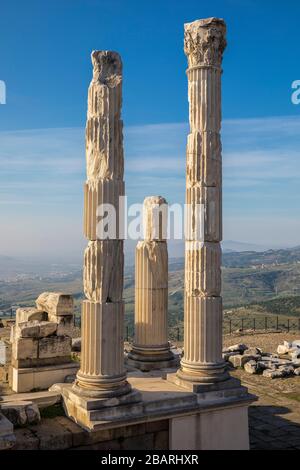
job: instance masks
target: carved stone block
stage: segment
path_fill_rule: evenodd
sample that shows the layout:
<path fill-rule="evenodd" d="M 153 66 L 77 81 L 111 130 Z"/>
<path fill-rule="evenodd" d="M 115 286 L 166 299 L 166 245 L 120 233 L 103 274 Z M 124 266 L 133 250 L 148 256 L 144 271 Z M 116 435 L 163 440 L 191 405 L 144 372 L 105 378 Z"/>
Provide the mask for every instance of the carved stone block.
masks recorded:
<path fill-rule="evenodd" d="M 73 315 L 74 304 L 72 295 L 62 293 L 58 292 L 44 292 L 37 298 L 36 303 L 38 309 L 46 311 L 50 315 L 62 316 L 65 315 Z"/>
<path fill-rule="evenodd" d="M 47 321 L 47 312 L 45 312 L 33 307 L 28 307 L 30 308 L 18 308 L 16 311 L 16 324 L 23 322 L 31 321 L 35 320 L 40 321 Z"/>

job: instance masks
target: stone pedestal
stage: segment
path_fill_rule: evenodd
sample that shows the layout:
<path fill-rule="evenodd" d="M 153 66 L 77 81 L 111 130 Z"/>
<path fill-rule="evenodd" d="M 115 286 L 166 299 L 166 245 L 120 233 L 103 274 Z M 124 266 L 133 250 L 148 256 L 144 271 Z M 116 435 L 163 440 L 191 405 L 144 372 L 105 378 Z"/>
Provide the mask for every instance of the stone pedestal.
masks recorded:
<path fill-rule="evenodd" d="M 196 414 L 174 418 L 170 421 L 169 436 L 170 450 L 249 450 L 248 419 L 248 411 L 247 406 L 242 404 L 234 406 L 227 406 L 223 408 L 208 410 L 204 412 Z"/>
<path fill-rule="evenodd" d="M 94 438 L 102 432 L 125 439 L 129 437 L 129 427 L 144 426 L 145 431 L 159 429 L 161 422 L 164 430 L 167 421 L 168 444 L 160 448 L 159 436 L 151 443 L 146 441 L 149 435 L 135 443 L 135 449 L 194 450 L 249 450 L 247 407 L 255 398 L 247 392 L 246 388 L 240 386 L 240 382 L 234 379 L 228 380 L 226 388 L 217 390 L 206 390 L 200 393 L 195 393 L 183 389 L 176 384 L 163 379 L 158 371 L 144 373 L 140 372 L 136 377 L 136 373 L 128 374 L 128 380 L 132 388 L 137 391 L 139 400 L 136 404 L 129 401 L 127 395 L 104 400 L 100 404 L 99 400 L 91 400 L 75 395 L 71 385 L 64 384 L 55 386 L 56 391 L 61 391 L 65 408 L 72 419 L 88 430 L 93 432 Z M 109 441 L 113 448 L 119 448 L 117 442 Z"/>
<path fill-rule="evenodd" d="M 167 234 L 168 211 L 166 200 L 159 196 L 153 196 L 145 199 L 143 216 L 144 224 L 144 236 L 145 240 L 138 243 L 136 248 L 135 265 L 135 335 L 132 349 L 128 355 L 127 364 L 145 371 L 176 366 L 180 362 L 170 350 L 168 339 L 168 254 L 166 238 Z"/>

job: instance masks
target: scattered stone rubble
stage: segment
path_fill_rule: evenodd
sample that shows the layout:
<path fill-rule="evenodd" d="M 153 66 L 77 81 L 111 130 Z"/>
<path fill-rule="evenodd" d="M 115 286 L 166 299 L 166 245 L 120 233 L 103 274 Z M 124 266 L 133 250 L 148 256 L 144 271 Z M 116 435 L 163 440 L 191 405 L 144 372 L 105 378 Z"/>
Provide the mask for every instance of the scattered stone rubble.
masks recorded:
<path fill-rule="evenodd" d="M 38 424 L 41 420 L 40 412 L 37 405 L 31 401 L 18 401 L 1 404 L 1 410 L 2 414 L 16 427 L 23 427 L 27 425 L 34 424 Z"/>
<path fill-rule="evenodd" d="M 261 374 L 265 377 L 273 379 L 294 376 L 300 376 L 300 339 L 292 342 L 285 342 L 277 347 L 277 354 L 265 353 L 262 349 L 254 347 L 249 348 L 244 344 L 237 344 L 229 347 L 223 350 L 223 359 L 227 361 L 229 365 L 235 368 L 239 367 L 244 369 L 248 374 Z"/>
<path fill-rule="evenodd" d="M 13 425 L 0 411 L 0 451 L 3 450 L 7 450 L 11 448 L 15 445 L 16 439 L 13 430 Z"/>

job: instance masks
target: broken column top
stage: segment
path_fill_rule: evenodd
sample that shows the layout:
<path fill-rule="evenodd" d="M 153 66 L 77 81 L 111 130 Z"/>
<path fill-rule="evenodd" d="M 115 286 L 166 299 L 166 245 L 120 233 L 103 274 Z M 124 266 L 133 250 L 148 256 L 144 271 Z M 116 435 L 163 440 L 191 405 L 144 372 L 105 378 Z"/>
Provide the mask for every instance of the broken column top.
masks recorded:
<path fill-rule="evenodd" d="M 117 52 L 109 51 L 93 51 L 91 55 L 93 66 L 93 77 L 89 87 L 88 96 L 88 107 L 86 129 L 86 147 L 87 179 L 95 183 L 101 180 L 123 179 L 124 166 L 123 155 L 123 136 L 122 132 L 123 124 L 121 118 L 122 94 L 122 62 L 120 56 Z"/>
<path fill-rule="evenodd" d="M 144 210 L 150 209 L 156 206 L 160 205 L 167 204 L 167 203 L 166 199 L 161 196 L 149 196 L 144 199 Z"/>
<path fill-rule="evenodd" d="M 122 79 L 122 63 L 120 55 L 116 52 L 112 51 L 92 51 L 91 58 L 93 66 L 93 80 L 98 81 L 103 84 L 111 88 L 119 85 Z"/>
<path fill-rule="evenodd" d="M 145 198 L 143 208 L 143 210 L 144 240 L 165 240 L 167 237 L 168 213 L 168 204 L 165 198 L 161 196 L 152 196 Z"/>
<path fill-rule="evenodd" d="M 189 68 L 200 66 L 209 66 L 220 67 L 221 65 L 223 53 L 226 47 L 226 25 L 223 19 L 216 18 L 212 17 L 207 19 L 201 19 L 184 25 L 184 49 L 186 56 L 187 54 Z"/>
<path fill-rule="evenodd" d="M 37 298 L 36 302 L 37 308 L 46 312 L 50 315 L 59 316 L 68 316 L 73 315 L 74 303 L 72 295 L 64 293 L 58 292 L 44 292 Z"/>

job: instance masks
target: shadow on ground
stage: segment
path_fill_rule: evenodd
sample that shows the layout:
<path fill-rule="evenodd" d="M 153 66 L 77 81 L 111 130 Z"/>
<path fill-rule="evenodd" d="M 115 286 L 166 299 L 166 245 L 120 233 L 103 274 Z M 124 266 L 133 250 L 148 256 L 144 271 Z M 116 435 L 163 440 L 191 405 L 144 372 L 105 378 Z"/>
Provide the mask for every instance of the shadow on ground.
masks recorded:
<path fill-rule="evenodd" d="M 290 416 L 288 420 L 283 416 L 292 413 L 289 408 L 281 406 L 250 406 L 249 409 L 250 446 L 251 450 L 274 450 L 289 449 L 300 450 L 300 424 L 292 421 Z"/>

